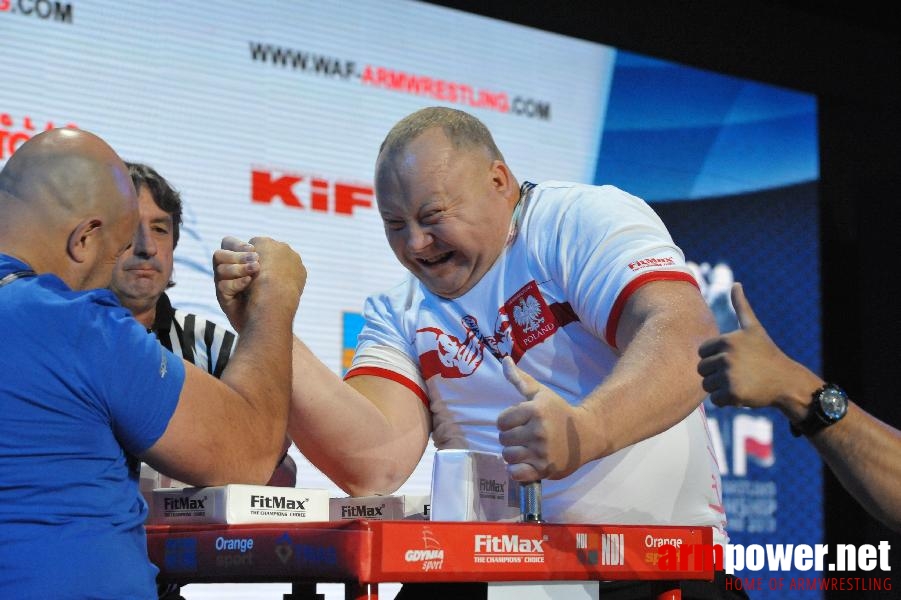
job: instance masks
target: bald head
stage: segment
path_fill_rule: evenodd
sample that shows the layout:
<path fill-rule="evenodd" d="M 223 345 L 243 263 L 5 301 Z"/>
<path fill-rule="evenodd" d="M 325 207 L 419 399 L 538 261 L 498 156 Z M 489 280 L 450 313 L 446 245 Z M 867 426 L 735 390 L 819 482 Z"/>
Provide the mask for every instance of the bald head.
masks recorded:
<path fill-rule="evenodd" d="M 108 144 L 92 133 L 74 129 L 52 129 L 30 139 L 13 154 L 0 173 L 0 192 L 10 197 L 6 201 L 20 201 L 35 209 L 49 204 L 57 214 L 98 207 L 105 203 L 119 204 L 129 196 L 129 178 L 123 162 Z M 99 191 L 117 191 L 118 195 L 110 196 L 98 194 Z"/>
<path fill-rule="evenodd" d="M 117 245 L 127 245 L 137 219 L 137 197 L 125 164 L 108 144 L 92 133 L 73 129 L 53 129 L 35 136 L 18 148 L 0 172 L 0 252 L 15 256 L 28 263 L 36 272 L 54 272 L 75 289 L 105 286 L 102 273 L 106 255 Z M 122 239 L 123 230 L 128 230 Z"/>

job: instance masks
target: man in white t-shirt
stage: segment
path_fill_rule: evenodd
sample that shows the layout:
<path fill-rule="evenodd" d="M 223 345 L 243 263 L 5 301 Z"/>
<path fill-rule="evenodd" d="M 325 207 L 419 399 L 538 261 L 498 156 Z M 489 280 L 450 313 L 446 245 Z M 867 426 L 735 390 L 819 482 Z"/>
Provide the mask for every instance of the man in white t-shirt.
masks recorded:
<path fill-rule="evenodd" d="M 653 210 L 643 201 L 616 188 L 554 181 L 518 184 L 485 126 L 475 117 L 455 109 L 432 106 L 405 117 L 389 132 L 379 152 L 375 173 L 376 195 L 389 246 L 411 275 L 404 282 L 367 300 L 355 357 L 343 384 L 296 339 L 294 349 L 294 389 L 290 431 L 300 450 L 338 485 L 353 495 L 394 492 L 419 462 L 431 434 L 436 447 L 502 452 L 512 478 L 522 482 L 543 480 L 543 515 L 548 522 L 711 526 L 719 543 L 727 541 L 719 475 L 701 404 L 704 394 L 695 367 L 699 344 L 718 330 L 680 251 Z M 729 597 L 721 580 L 696 592 L 684 585 L 682 598 Z M 623 590 L 627 597 L 648 597 L 650 583 Z M 429 598 L 479 592 L 429 589 Z M 239 255 L 229 267 L 241 276 Z M 405 585 L 402 597 L 418 589 Z"/>

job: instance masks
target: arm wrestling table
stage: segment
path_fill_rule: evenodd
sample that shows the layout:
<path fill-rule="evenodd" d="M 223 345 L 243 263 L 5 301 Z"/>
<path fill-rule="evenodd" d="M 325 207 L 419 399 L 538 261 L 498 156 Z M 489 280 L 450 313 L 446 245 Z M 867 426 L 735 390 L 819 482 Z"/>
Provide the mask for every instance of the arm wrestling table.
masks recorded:
<path fill-rule="evenodd" d="M 344 583 L 346 600 L 377 600 L 379 582 L 520 582 L 555 581 L 713 579 L 713 566 L 690 564 L 676 572 L 658 567 L 659 550 L 662 545 L 712 547 L 712 529 L 707 527 L 546 524 L 478 522 L 389 521 L 352 520 L 331 522 L 223 525 L 147 525 L 148 555 L 160 570 L 160 581 L 176 583 L 292 582 L 293 593 L 285 598 L 315 598 L 315 583 Z"/>

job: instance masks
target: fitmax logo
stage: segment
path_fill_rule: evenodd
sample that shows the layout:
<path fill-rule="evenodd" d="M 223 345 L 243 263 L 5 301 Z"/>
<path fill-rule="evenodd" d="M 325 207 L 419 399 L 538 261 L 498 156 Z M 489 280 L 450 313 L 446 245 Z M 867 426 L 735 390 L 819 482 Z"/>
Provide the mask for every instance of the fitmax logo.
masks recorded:
<path fill-rule="evenodd" d="M 252 508 L 285 509 L 290 510 L 305 510 L 304 503 L 308 500 L 294 500 L 279 496 L 252 495 L 250 499 Z"/>
<path fill-rule="evenodd" d="M 487 492 L 500 494 L 504 494 L 504 490 L 506 483 L 500 483 L 493 479 L 487 480 L 489 479 L 480 478 L 479 483 L 481 493 L 482 492 Z"/>
<path fill-rule="evenodd" d="M 371 507 L 360 505 L 353 505 L 349 506 L 341 506 L 342 517 L 346 518 L 351 517 L 383 517 L 384 505 L 376 507 Z"/>
<path fill-rule="evenodd" d="M 479 534 L 475 536 L 474 540 L 475 546 L 475 552 L 502 553 L 543 553 L 542 545 L 544 540 L 528 538 L 520 538 L 519 535 L 508 535 L 496 536 Z"/>
<path fill-rule="evenodd" d="M 164 498 L 164 509 L 167 511 L 182 510 L 202 510 L 205 508 L 204 503 L 207 498 L 203 497 L 204 498 Z"/>

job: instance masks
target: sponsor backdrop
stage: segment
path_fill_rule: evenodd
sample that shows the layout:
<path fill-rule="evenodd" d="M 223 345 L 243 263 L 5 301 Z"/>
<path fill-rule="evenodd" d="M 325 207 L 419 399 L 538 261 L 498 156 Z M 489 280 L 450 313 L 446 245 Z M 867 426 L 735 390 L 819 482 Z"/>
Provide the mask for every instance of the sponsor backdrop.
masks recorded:
<path fill-rule="evenodd" d="M 349 365 L 365 296 L 402 277 L 402 270 L 386 245 L 372 190 L 373 166 L 379 144 L 394 121 L 423 106 L 441 104 L 471 111 L 489 126 L 519 180 L 558 179 L 615 184 L 652 202 L 684 250 L 725 331 L 736 325 L 728 300 L 728 284 L 740 279 L 777 342 L 816 371 L 820 361 L 816 102 L 812 96 L 627 53 L 609 47 L 413 1 L 152 3 L 30 0 L 0 0 L 0 36 L 4 51 L 4 84 L 0 93 L 0 164 L 28 137 L 53 126 L 81 127 L 103 136 L 127 160 L 151 163 L 181 191 L 187 207 L 171 296 L 176 305 L 224 322 L 214 297 L 209 257 L 224 235 L 267 235 L 290 242 L 303 258 L 310 274 L 294 329 L 337 374 Z M 820 461 L 802 441 L 792 439 L 778 414 L 709 408 L 713 444 L 723 471 L 723 493 L 734 543 L 817 543 L 822 537 Z M 249 596 L 249 587 L 196 585 L 184 590 L 189 598 Z M 431 451 L 401 490 L 415 495 L 430 491 Z M 340 491 L 299 455 L 299 485 Z M 333 585 L 319 590 L 339 597 Z"/>

